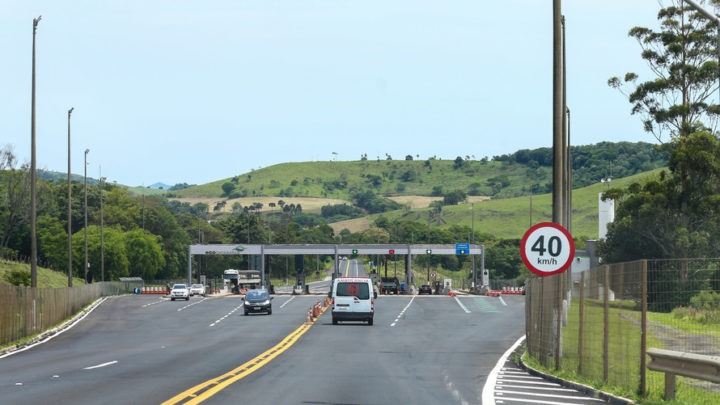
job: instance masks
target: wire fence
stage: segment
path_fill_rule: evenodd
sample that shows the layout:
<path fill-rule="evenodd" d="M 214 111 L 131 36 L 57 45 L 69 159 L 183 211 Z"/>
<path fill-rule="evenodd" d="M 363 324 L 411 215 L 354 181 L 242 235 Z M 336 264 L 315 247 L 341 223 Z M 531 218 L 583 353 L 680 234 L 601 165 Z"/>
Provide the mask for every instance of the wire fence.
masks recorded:
<path fill-rule="evenodd" d="M 720 357 L 720 259 L 687 259 L 639 261 L 600 266 L 587 271 L 528 280 L 526 292 L 526 330 L 528 354 L 544 366 L 579 376 L 584 380 L 638 398 L 661 399 L 664 387 L 664 374 L 647 370 L 647 349 L 651 347 Z M 677 399 L 697 403 L 712 403 L 704 401 L 720 401 L 720 385 L 700 380 L 678 377 Z"/>
<path fill-rule="evenodd" d="M 32 337 L 60 324 L 100 297 L 130 292 L 128 284 L 119 282 L 101 282 L 73 287 L 55 288 L 35 288 L 20 286 L 12 286 L 0 285 L 0 347 Z"/>

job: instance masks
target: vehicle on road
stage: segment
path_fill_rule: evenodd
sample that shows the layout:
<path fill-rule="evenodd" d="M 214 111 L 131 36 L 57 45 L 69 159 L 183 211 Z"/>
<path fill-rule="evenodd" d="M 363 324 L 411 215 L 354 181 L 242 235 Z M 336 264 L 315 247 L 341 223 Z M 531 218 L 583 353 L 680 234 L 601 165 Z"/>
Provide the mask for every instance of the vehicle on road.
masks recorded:
<path fill-rule="evenodd" d="M 192 284 L 190 287 L 190 294 L 191 296 L 198 295 L 205 296 L 205 286 L 202 284 Z"/>
<path fill-rule="evenodd" d="M 244 298 L 244 313 L 246 316 L 252 313 L 265 313 L 268 315 L 272 314 L 272 302 L 273 297 L 270 296 L 268 291 L 264 289 L 255 289 L 247 291 L 247 292 Z"/>
<path fill-rule="evenodd" d="M 247 270 L 225 269 L 223 275 L 224 283 L 226 287 L 236 294 L 240 294 L 240 289 L 256 289 L 260 287 L 262 282 L 260 270 Z"/>
<path fill-rule="evenodd" d="M 428 284 L 424 284 L 420 286 L 418 294 L 420 295 L 425 294 L 432 295 L 432 289 L 430 285 Z"/>
<path fill-rule="evenodd" d="M 381 281 L 382 291 L 383 294 L 388 294 L 392 293 L 394 294 L 398 294 L 399 288 L 399 281 L 397 277 L 381 277 Z"/>
<path fill-rule="evenodd" d="M 374 317 L 374 301 L 377 297 L 377 293 L 374 292 L 372 282 L 370 278 L 349 277 L 345 278 L 335 278 L 331 291 L 327 295 L 333 299 L 331 311 L 333 325 L 337 325 L 339 321 L 364 321 L 369 325 L 373 325 Z"/>
<path fill-rule="evenodd" d="M 171 301 L 178 299 L 184 299 L 189 302 L 190 294 L 190 290 L 186 284 L 174 284 L 170 292 Z"/>

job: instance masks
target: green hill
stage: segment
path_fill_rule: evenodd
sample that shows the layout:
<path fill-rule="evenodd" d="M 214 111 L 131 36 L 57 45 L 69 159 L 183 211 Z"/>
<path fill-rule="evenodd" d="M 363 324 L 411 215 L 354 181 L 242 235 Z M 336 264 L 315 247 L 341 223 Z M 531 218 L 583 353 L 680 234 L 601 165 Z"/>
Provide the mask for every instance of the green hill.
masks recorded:
<path fill-rule="evenodd" d="M 372 221 L 382 215 L 390 220 L 401 219 L 445 227 L 456 225 L 474 226 L 475 232 L 491 234 L 502 239 L 520 239 L 526 230 L 533 224 L 552 220 L 552 194 L 532 195 L 532 218 L 530 211 L 530 196 L 501 199 L 495 199 L 474 203 L 474 207 L 469 204 L 450 206 L 443 206 L 440 214 L 432 214 L 432 208 L 409 210 L 400 210 L 369 216 Z M 621 179 L 612 180 L 611 184 L 599 183 L 573 190 L 573 201 L 572 205 L 573 219 L 571 231 L 574 237 L 582 239 L 596 239 L 598 235 L 598 195 L 610 187 L 622 187 L 658 174 L 662 168 Z"/>
<path fill-rule="evenodd" d="M 313 197 L 349 200 L 354 193 L 369 191 L 384 196 L 416 195 L 421 196 L 441 196 L 449 192 L 460 190 L 471 196 L 490 196 L 496 199 L 518 197 L 532 193 L 539 194 L 550 192 L 552 188 L 552 148 L 540 148 L 533 150 L 522 150 L 510 155 L 497 156 L 492 159 L 475 160 L 468 157 L 451 160 L 428 159 L 424 160 L 375 160 L 284 163 L 209 183 L 166 192 L 168 197 L 191 198 L 230 198 L 271 196 L 284 197 Z M 662 167 L 668 163 L 665 157 L 652 144 L 621 142 L 572 147 L 573 175 L 573 187 L 578 188 L 591 185 L 603 178 L 621 178 Z"/>

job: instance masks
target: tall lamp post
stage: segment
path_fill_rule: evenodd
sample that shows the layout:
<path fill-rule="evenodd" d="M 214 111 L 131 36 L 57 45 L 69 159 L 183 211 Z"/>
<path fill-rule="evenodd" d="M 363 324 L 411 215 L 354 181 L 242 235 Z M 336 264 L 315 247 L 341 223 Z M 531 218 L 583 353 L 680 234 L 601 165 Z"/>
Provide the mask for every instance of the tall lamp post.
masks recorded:
<path fill-rule="evenodd" d="M 86 282 L 88 282 L 88 269 L 89 265 L 88 260 L 88 231 L 87 226 L 88 219 L 87 212 L 88 208 L 87 199 L 87 156 L 90 150 L 86 149 L 84 153 L 84 273 Z"/>
<path fill-rule="evenodd" d="M 101 277 L 101 281 L 105 282 L 104 249 L 104 219 L 103 206 L 104 204 L 103 199 L 104 189 L 104 179 L 100 173 L 100 175 L 100 229 L 100 253 Z"/>
<path fill-rule="evenodd" d="M 35 55 L 36 43 L 35 39 L 37 27 L 42 16 L 33 19 L 32 61 L 31 86 L 31 171 L 30 169 L 31 194 L 31 285 L 32 289 L 37 287 L 37 245 L 36 214 L 37 199 L 36 196 L 36 130 L 35 87 L 36 65 Z"/>
<path fill-rule="evenodd" d="M 68 185 L 67 208 L 67 222 L 68 220 L 67 228 L 68 240 L 67 244 L 68 250 L 68 266 L 67 270 L 68 276 L 68 287 L 72 287 L 73 278 L 72 271 L 72 197 L 71 174 L 71 124 L 70 126 L 71 119 L 71 115 L 75 107 L 68 109 L 68 168 L 67 172 L 68 180 L 67 178 Z"/>

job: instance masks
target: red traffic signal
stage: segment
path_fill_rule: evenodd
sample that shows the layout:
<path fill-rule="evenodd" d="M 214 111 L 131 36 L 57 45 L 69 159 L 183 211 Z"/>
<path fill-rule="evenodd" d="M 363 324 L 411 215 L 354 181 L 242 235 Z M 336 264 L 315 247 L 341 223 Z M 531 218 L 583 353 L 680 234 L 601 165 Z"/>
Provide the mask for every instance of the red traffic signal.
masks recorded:
<path fill-rule="evenodd" d="M 395 250 L 393 249 L 389 249 L 389 254 L 395 254 Z"/>

